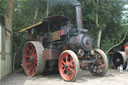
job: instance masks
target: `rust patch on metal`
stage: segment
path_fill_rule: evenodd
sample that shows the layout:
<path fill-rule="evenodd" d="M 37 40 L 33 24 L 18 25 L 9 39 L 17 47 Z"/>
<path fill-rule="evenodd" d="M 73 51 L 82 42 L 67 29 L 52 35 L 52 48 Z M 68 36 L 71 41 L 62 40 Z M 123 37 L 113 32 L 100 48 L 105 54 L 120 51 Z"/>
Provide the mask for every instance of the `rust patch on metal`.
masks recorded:
<path fill-rule="evenodd" d="M 43 53 L 43 55 L 45 59 L 45 60 L 49 60 L 58 59 L 60 54 L 60 51 L 56 49 L 45 49 Z"/>
<path fill-rule="evenodd" d="M 50 38 L 51 41 L 60 40 L 60 30 L 59 30 L 57 31 L 56 31 L 52 33 L 51 34 L 51 38 L 50 36 L 51 40 Z"/>

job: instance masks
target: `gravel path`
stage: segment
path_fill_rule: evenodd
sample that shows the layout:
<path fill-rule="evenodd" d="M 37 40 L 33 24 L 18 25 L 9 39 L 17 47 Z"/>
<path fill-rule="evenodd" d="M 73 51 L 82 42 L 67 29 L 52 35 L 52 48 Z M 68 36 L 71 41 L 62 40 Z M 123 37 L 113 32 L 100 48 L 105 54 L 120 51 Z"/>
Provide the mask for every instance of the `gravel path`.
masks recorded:
<path fill-rule="evenodd" d="M 116 70 L 110 69 L 104 77 L 97 77 L 93 76 L 87 71 L 80 71 L 80 72 L 76 81 L 74 82 L 66 82 L 60 77 L 59 73 L 50 73 L 52 72 L 46 73 L 43 75 L 38 76 L 34 77 L 28 77 L 22 72 L 14 73 L 5 77 L 4 79 L 0 80 L 0 85 L 128 85 L 128 72 L 125 72 L 125 71 L 122 73 L 120 73 L 120 72 Z"/>

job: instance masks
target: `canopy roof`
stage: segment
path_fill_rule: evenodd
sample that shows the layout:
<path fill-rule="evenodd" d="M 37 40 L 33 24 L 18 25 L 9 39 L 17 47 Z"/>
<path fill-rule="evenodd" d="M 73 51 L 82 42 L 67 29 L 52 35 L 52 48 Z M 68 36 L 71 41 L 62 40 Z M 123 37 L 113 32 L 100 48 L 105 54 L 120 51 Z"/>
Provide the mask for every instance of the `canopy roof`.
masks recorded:
<path fill-rule="evenodd" d="M 19 31 L 20 32 L 28 31 L 32 28 L 35 28 L 33 29 L 37 28 L 38 30 L 41 29 L 44 30 L 42 29 L 46 30 L 48 27 L 45 25 L 49 25 L 45 23 L 50 23 L 52 25 L 60 25 L 65 24 L 68 20 L 69 22 L 69 18 L 68 18 L 64 16 L 52 16 L 47 18 L 46 18 L 39 22 L 25 28 Z M 54 30 L 54 27 L 53 28 Z M 38 28 L 39 28 L 39 29 L 38 29 Z"/>

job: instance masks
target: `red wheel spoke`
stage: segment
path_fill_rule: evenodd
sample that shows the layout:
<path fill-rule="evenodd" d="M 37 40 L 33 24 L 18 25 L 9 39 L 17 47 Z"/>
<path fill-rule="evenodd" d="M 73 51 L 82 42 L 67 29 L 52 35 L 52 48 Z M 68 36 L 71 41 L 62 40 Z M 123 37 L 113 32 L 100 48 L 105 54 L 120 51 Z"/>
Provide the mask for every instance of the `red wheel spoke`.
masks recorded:
<path fill-rule="evenodd" d="M 28 71 L 30 73 L 33 68 L 33 66 L 31 66 Z"/>
<path fill-rule="evenodd" d="M 30 56 L 26 55 L 25 56 L 26 58 L 30 58 Z"/>
<path fill-rule="evenodd" d="M 25 58 L 29 58 L 30 56 L 26 54 L 24 56 Z"/>
<path fill-rule="evenodd" d="M 37 54 L 35 53 L 31 54 L 34 56 L 37 56 Z"/>
<path fill-rule="evenodd" d="M 71 72 L 71 78 L 70 76 L 71 80 L 75 74 L 76 71 L 70 68 L 69 69 Z"/>
<path fill-rule="evenodd" d="M 36 66 L 37 65 L 33 64 L 34 68 L 36 68 Z"/>
<path fill-rule="evenodd" d="M 73 62 L 73 60 L 74 59 L 70 60 L 70 64 L 74 63 Z"/>
<path fill-rule="evenodd" d="M 32 55 L 32 50 L 28 48 L 25 50 L 28 50 Z"/>
<path fill-rule="evenodd" d="M 99 59 L 97 62 L 101 65 L 102 63 Z"/>
<path fill-rule="evenodd" d="M 33 68 L 32 74 L 34 74 L 36 69 L 37 68 Z"/>
<path fill-rule="evenodd" d="M 103 56 L 99 55 L 98 58 L 101 58 Z"/>
<path fill-rule="evenodd" d="M 65 65 L 67 63 L 63 61 L 61 62 Z"/>
<path fill-rule="evenodd" d="M 32 64 L 33 63 L 29 62 L 27 63 L 25 64 L 28 65 Z"/>
<path fill-rule="evenodd" d="M 107 65 L 103 64 L 102 63 L 101 67 L 105 67 Z"/>
<path fill-rule="evenodd" d="M 64 67 L 62 71 L 65 71 L 67 69 L 65 68 Z"/>
<path fill-rule="evenodd" d="M 34 57 L 34 60 L 37 60 L 37 57 Z"/>
<path fill-rule="evenodd" d="M 66 55 L 66 62 L 68 62 L 68 55 Z"/>
<path fill-rule="evenodd" d="M 33 75 L 36 69 L 36 66 L 37 65 L 33 64 L 33 69 L 32 73 Z"/>
<path fill-rule="evenodd" d="M 100 62 L 102 57 L 99 58 L 99 56 L 97 60 L 100 60 Z"/>
<path fill-rule="evenodd" d="M 74 72 L 76 71 L 70 68 L 69 69 L 72 73 L 76 73 Z"/>
<path fill-rule="evenodd" d="M 74 62 L 73 59 L 70 61 L 70 66 L 73 67 L 77 67 L 72 63 Z"/>
<path fill-rule="evenodd" d="M 67 78 L 71 77 L 69 75 L 69 71 L 68 69 L 66 74 Z"/>
<path fill-rule="evenodd" d="M 74 65 L 72 65 L 70 66 L 75 68 L 77 66 Z"/>
<path fill-rule="evenodd" d="M 32 61 L 36 64 L 37 64 L 37 61 Z"/>
<path fill-rule="evenodd" d="M 102 56 L 103 55 L 98 54 L 100 55 L 98 57 L 101 62 L 104 62 L 104 60 Z"/>

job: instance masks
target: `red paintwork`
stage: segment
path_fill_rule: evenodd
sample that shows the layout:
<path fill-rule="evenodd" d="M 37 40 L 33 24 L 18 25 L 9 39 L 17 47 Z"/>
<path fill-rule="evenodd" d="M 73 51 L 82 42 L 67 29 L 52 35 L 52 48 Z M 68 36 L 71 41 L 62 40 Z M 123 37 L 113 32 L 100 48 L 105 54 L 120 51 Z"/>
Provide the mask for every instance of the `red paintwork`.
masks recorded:
<path fill-rule="evenodd" d="M 109 52 L 108 54 L 113 54 L 113 52 Z"/>
<path fill-rule="evenodd" d="M 64 35 L 65 31 L 63 30 L 61 30 L 61 36 Z"/>
<path fill-rule="evenodd" d="M 24 68 L 25 71 L 27 75 L 32 76 L 34 75 L 37 67 L 37 56 L 35 48 L 31 43 L 28 43 L 28 45 L 26 45 L 24 52 L 23 60 Z M 30 58 L 33 58 L 32 62 L 31 60 L 30 62 Z"/>
<path fill-rule="evenodd" d="M 69 53 L 63 53 L 61 57 L 60 55 L 60 61 L 58 62 L 59 64 L 59 71 L 61 75 L 64 79 L 64 80 L 68 80 L 68 81 L 73 79 L 76 73 L 76 66 L 72 63 L 74 63 L 74 61 L 72 57 L 72 55 L 71 57 Z M 66 64 L 67 64 L 67 68 L 63 66 Z M 69 74 L 69 70 L 71 73 L 72 74 Z M 70 59 L 71 60 L 68 59 L 69 57 Z M 66 70 L 66 74 L 65 72 Z M 65 62 L 65 60 L 66 60 L 66 61 Z"/>
<path fill-rule="evenodd" d="M 128 45 L 126 43 L 124 46 L 124 50 Z"/>
<path fill-rule="evenodd" d="M 126 44 L 125 43 L 124 48 L 126 48 Z"/>
<path fill-rule="evenodd" d="M 99 65 L 96 65 L 97 69 L 97 71 L 100 75 L 103 71 L 102 69 L 102 72 L 99 71 L 98 66 L 100 66 L 104 68 L 106 67 L 106 63 L 105 65 L 104 60 L 102 56 L 103 55 L 98 54 L 98 58 L 97 63 Z"/>
<path fill-rule="evenodd" d="M 98 58 L 97 59 L 96 63 L 93 65 L 96 67 L 95 71 L 96 69 L 95 73 L 94 70 L 90 67 L 92 66 L 89 66 L 90 72 L 91 70 L 93 74 L 94 73 L 99 74 L 99 75 L 103 73 L 104 71 L 103 69 L 102 72 L 99 68 L 99 66 L 103 68 L 107 67 L 106 66 L 106 63 L 105 63 L 103 58 L 101 54 L 97 53 Z"/>

